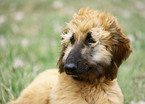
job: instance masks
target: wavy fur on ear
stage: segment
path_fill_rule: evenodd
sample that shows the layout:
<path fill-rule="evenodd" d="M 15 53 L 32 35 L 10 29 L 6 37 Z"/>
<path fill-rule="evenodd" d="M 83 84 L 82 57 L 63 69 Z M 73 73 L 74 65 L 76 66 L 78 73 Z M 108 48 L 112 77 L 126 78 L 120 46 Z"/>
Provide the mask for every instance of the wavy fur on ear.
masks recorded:
<path fill-rule="evenodd" d="M 118 67 L 120 66 L 124 59 L 125 60 L 126 60 L 132 51 L 130 44 L 130 40 L 125 36 L 121 28 L 118 24 L 117 20 L 115 18 L 114 21 L 110 26 L 109 25 L 108 32 L 109 30 L 112 35 L 112 51 L 114 58 L 115 61 Z"/>
<path fill-rule="evenodd" d="M 110 66 L 106 67 L 105 75 L 106 79 L 111 80 L 115 79 L 117 76 L 118 71 L 118 67 L 115 61 L 113 60 L 112 59 Z"/>
<path fill-rule="evenodd" d="M 106 30 L 110 31 L 110 34 L 112 34 L 112 38 L 111 39 L 112 42 L 111 45 L 112 43 L 111 47 L 111 51 L 113 55 L 113 59 L 112 70 L 110 67 L 108 71 L 106 71 L 106 78 L 109 79 L 113 80 L 113 79 L 117 77 L 117 74 L 119 66 L 121 65 L 123 61 L 127 59 L 132 51 L 130 44 L 130 40 L 125 36 L 120 26 L 119 26 L 117 21 L 115 17 L 114 20 Z"/>

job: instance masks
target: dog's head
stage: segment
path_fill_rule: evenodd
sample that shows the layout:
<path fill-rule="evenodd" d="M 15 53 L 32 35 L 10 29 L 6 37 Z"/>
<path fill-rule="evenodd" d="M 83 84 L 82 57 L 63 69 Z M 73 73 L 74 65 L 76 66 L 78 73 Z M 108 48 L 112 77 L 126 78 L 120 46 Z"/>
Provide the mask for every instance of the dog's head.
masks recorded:
<path fill-rule="evenodd" d="M 128 38 L 125 36 L 116 19 L 116 18 L 111 16 L 107 13 L 101 13 L 98 11 L 89 10 L 88 8 L 84 9 L 81 9 L 78 14 L 74 15 L 72 20 L 67 25 L 62 35 L 62 49 L 59 61 L 58 61 L 60 73 L 64 72 L 69 75 L 70 75 L 75 79 L 83 81 L 94 82 L 95 80 L 105 76 L 106 79 L 111 80 L 112 80 L 117 77 L 118 68 L 124 60 L 128 58 L 128 57 L 131 52 L 130 42 Z"/>

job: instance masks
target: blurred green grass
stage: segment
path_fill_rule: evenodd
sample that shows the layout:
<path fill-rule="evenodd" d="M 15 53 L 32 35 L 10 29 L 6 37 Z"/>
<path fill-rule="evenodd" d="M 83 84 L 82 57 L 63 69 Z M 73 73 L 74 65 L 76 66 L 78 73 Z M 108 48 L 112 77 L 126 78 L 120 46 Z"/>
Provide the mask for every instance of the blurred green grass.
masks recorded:
<path fill-rule="evenodd" d="M 3 104 L 12 99 L 16 99 L 20 94 L 20 93 L 38 74 L 46 69 L 51 68 L 56 68 L 59 55 L 61 47 L 60 42 L 60 35 L 65 24 L 65 23 L 70 21 L 74 12 L 77 12 L 80 8 L 85 7 L 89 7 L 94 9 L 98 9 L 102 11 L 106 11 L 117 17 L 118 20 L 125 33 L 131 40 L 133 52 L 127 61 L 123 63 L 119 70 L 118 77 L 119 84 L 123 92 L 125 100 L 125 104 L 127 104 L 132 101 L 136 101 L 145 100 L 145 60 L 144 56 L 145 50 L 145 22 L 145 0 L 105 0 L 107 1 L 99 0 L 80 0 L 79 2 L 76 0 L 39 0 L 0 0 L 0 103 Z"/>

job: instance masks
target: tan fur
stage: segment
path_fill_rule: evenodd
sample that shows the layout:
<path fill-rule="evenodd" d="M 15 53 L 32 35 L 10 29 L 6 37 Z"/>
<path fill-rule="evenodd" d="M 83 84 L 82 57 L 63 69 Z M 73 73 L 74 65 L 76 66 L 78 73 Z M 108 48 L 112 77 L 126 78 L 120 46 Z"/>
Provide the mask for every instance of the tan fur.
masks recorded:
<path fill-rule="evenodd" d="M 17 100 L 7 104 L 123 104 L 123 96 L 119 87 L 116 79 L 115 79 L 112 81 L 105 80 L 97 85 L 98 86 L 88 84 L 83 82 L 79 82 L 74 80 L 69 76 L 64 73 L 59 75 L 56 69 L 50 70 L 51 69 L 47 70 L 38 75 L 32 83 L 22 92 L 20 97 Z"/>
<path fill-rule="evenodd" d="M 24 90 L 16 101 L 13 101 L 7 104 L 123 104 L 124 102 L 122 93 L 118 84 L 117 79 L 116 80 L 118 68 L 122 62 L 124 60 L 128 57 L 131 52 L 131 49 L 129 41 L 127 37 L 123 34 L 122 30 L 118 24 L 116 18 L 111 16 L 107 13 L 101 13 L 98 11 L 90 10 L 87 8 L 85 9 L 81 9 L 78 14 L 74 14 L 73 18 L 70 23 L 68 23 L 66 27 L 62 36 L 63 40 L 62 41 L 62 49 L 60 57 L 58 64 L 59 65 L 59 69 L 62 69 L 66 59 L 69 53 L 73 48 L 74 47 L 70 45 L 70 39 L 72 35 L 72 33 L 75 33 L 75 38 L 77 42 L 82 41 L 84 40 L 88 32 L 92 32 L 93 38 L 97 41 L 96 43 L 91 45 L 90 47 L 94 47 L 96 53 L 93 58 L 94 58 L 93 61 L 105 62 L 106 64 L 110 64 L 111 62 L 111 58 L 110 58 L 113 54 L 114 58 L 114 62 L 112 64 L 112 69 L 110 69 L 106 70 L 105 76 L 98 80 L 96 79 L 97 83 L 90 83 L 78 81 L 74 80 L 70 75 L 66 75 L 66 73 L 64 72 L 60 74 L 55 70 L 47 70 L 43 72 L 35 78 L 33 82 L 26 88 Z M 81 53 L 86 55 L 88 50 L 84 48 Z M 89 56 L 86 59 L 90 60 Z"/>
<path fill-rule="evenodd" d="M 117 79 L 115 79 L 112 81 L 105 80 L 97 85 L 89 84 L 84 82 L 80 82 L 76 81 L 69 76 L 64 73 L 62 74 L 60 74 L 59 77 L 58 81 L 53 88 L 51 92 L 50 99 L 50 104 L 123 104 L 123 96 L 117 82 Z"/>

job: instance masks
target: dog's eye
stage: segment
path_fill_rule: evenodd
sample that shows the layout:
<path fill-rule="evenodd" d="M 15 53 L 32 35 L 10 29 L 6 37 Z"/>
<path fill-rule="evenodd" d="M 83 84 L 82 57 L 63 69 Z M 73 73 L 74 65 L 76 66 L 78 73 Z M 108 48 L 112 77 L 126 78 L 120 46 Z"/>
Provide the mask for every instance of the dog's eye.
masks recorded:
<path fill-rule="evenodd" d="M 86 43 L 89 44 L 96 43 L 96 42 L 92 37 L 90 31 L 87 35 L 86 39 Z"/>
<path fill-rule="evenodd" d="M 70 39 L 71 44 L 74 44 L 75 40 L 74 35 L 74 33 Z"/>
<path fill-rule="evenodd" d="M 90 40 L 89 38 L 87 42 L 90 43 L 96 43 L 96 41 L 94 41 L 91 37 Z"/>

